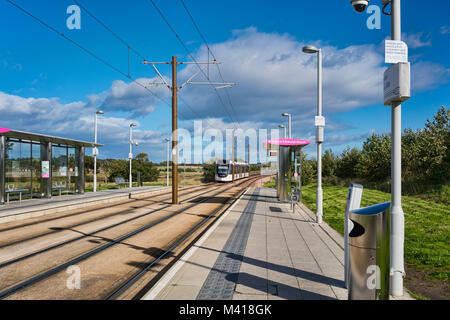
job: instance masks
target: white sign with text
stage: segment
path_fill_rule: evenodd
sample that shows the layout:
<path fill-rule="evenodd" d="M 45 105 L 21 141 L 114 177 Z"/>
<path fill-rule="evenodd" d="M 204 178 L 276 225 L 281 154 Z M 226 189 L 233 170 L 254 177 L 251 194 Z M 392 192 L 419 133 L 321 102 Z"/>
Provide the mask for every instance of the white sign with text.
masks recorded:
<path fill-rule="evenodd" d="M 385 63 L 395 64 L 396 63 L 407 63 L 408 61 L 408 46 L 403 41 L 391 40 L 385 40 Z"/>

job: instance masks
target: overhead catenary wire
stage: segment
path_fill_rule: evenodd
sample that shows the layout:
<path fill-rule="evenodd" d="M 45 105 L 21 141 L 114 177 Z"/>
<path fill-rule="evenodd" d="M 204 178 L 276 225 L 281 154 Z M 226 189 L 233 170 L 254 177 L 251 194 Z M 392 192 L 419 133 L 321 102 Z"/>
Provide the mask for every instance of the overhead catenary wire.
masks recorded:
<path fill-rule="evenodd" d="M 109 27 L 89 10 L 84 6 L 77 0 L 74 0 L 75 3 L 98 23 L 104 28 L 108 31 L 118 40 L 128 48 L 128 55 L 130 50 L 143 60 L 147 61 L 143 54 L 136 49 L 132 46 Z M 189 109 L 199 118 L 201 117 L 184 99 L 180 98 L 185 106 Z M 180 112 L 178 112 L 182 117 L 183 120 L 187 120 L 188 118 Z M 165 81 L 161 74 L 157 71 L 159 77 Z M 164 103 L 170 107 L 169 101 Z M 207 119 L 207 124 L 212 127 L 208 120 Z M 129 55 L 128 57 L 128 64 L 129 62 Z M 129 65 L 128 68 L 129 71 Z"/>
<path fill-rule="evenodd" d="M 210 85 L 214 90 L 226 112 L 228 116 L 233 123 L 236 129 L 236 121 L 233 120 L 233 118 L 229 112 L 222 98 L 215 87 L 211 82 L 209 78 L 201 68 L 195 58 L 190 51 L 184 42 L 174 28 L 170 23 L 156 4 L 153 0 L 149 0 L 155 9 L 163 20 L 164 21 L 183 47 L 187 53 L 188 55 L 193 61 L 198 68 L 208 81 Z"/>
<path fill-rule="evenodd" d="M 113 35 L 113 36 L 121 42 L 126 46 L 127 46 L 129 50 L 133 51 L 136 55 L 143 59 L 145 59 L 143 55 L 137 50 L 134 48 L 126 41 L 118 35 L 110 28 L 98 18 L 90 11 L 77 0 L 73 0 L 73 1 L 90 16 Z"/>
<path fill-rule="evenodd" d="M 210 53 L 211 54 L 214 60 L 217 61 L 217 59 L 214 54 L 199 27 L 190 11 L 187 7 L 184 1 L 185 0 L 180 0 L 181 3 L 198 33 L 205 45 L 208 51 L 208 57 Z M 235 110 L 229 93 L 227 88 L 225 88 L 226 95 L 227 95 L 230 106 L 233 112 L 236 119 L 239 120 L 237 116 L 237 114 Z M 216 64 L 217 69 L 222 82 L 225 82 L 224 78 L 222 75 L 220 68 L 218 64 Z M 239 127 L 242 129 L 238 120 Z"/>
<path fill-rule="evenodd" d="M 27 10 L 10 0 L 5 0 L 9 3 L 50 30 L 63 38 L 79 48 L 111 69 L 115 71 L 131 81 L 131 83 L 134 83 L 149 92 L 149 93 L 169 107 L 170 107 L 170 103 L 166 100 L 162 98 L 146 86 L 135 79 L 130 75 L 122 71 L 118 68 L 88 49 L 72 39 L 66 36 L 66 35 L 33 14 Z M 185 114 L 180 113 L 185 119 L 189 118 L 184 115 Z M 107 28 L 102 22 L 101 24 L 111 31 L 112 33 L 111 29 Z M 137 50 L 133 49 L 136 54 Z M 100 22 L 97 18 L 96 20 Z"/>

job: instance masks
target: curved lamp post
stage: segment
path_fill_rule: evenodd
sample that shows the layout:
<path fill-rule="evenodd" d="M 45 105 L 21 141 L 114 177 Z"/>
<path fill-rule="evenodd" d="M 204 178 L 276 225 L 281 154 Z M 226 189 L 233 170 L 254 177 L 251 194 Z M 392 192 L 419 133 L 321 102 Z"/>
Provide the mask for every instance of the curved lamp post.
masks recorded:
<path fill-rule="evenodd" d="M 132 186 L 132 160 L 133 156 L 132 151 L 132 146 L 134 143 L 132 139 L 132 129 L 133 127 L 137 127 L 137 124 L 133 123 L 130 124 L 129 139 L 130 148 L 129 159 L 129 187 L 131 190 Z M 138 145 L 137 141 L 136 143 L 135 142 L 136 146 Z"/>
<path fill-rule="evenodd" d="M 323 201 L 322 178 L 322 154 L 323 132 L 323 126 L 317 126 L 316 136 L 317 138 L 317 181 L 316 204 L 316 215 L 317 223 L 322 223 L 323 211 Z M 321 49 L 311 45 L 303 47 L 302 52 L 309 54 L 318 54 L 318 65 L 317 69 L 318 73 L 317 80 L 317 116 L 322 118 L 322 53 Z"/>
<path fill-rule="evenodd" d="M 280 130 L 281 129 L 284 129 L 284 139 L 286 139 L 287 138 L 286 133 L 286 126 L 284 125 L 279 125 Z"/>
<path fill-rule="evenodd" d="M 289 121 L 288 119 L 289 133 L 289 139 L 292 139 L 291 123 L 291 114 L 285 113 L 283 113 L 282 116 L 284 117 L 288 117 Z"/>
<path fill-rule="evenodd" d="M 93 149 L 94 163 L 94 167 L 93 192 L 97 192 L 97 163 L 98 149 L 95 145 Z M 97 131 L 98 131 L 97 127 L 98 119 L 98 115 L 103 115 L 104 113 L 105 112 L 99 110 L 95 112 L 94 123 L 94 143 L 96 146 L 97 142 Z"/>

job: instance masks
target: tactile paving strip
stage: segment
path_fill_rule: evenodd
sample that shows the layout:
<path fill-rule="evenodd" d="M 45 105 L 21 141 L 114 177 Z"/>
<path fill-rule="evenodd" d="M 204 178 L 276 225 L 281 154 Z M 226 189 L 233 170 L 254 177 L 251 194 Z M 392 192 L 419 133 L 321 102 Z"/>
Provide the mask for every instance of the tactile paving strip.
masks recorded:
<path fill-rule="evenodd" d="M 258 187 L 251 197 L 249 201 L 231 234 L 203 285 L 196 299 L 199 300 L 220 300 L 231 299 L 233 295 L 237 280 L 238 274 L 245 250 L 256 206 L 256 201 L 260 191 Z"/>

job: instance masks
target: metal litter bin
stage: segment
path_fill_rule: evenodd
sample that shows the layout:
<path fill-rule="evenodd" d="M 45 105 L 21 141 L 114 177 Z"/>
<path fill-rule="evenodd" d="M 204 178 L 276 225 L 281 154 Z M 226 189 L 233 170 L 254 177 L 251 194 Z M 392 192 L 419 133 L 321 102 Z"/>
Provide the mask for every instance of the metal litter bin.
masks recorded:
<path fill-rule="evenodd" d="M 390 203 L 388 202 L 356 210 L 352 210 L 349 214 L 350 223 L 349 244 L 350 251 L 349 264 L 349 281 L 348 296 L 349 300 L 389 300 L 389 272 L 390 246 L 389 213 Z"/>

